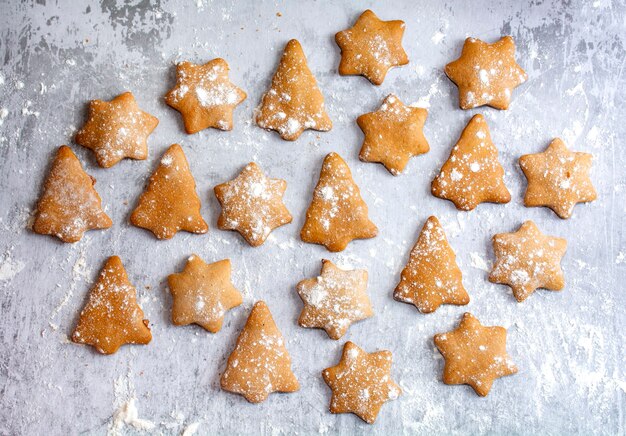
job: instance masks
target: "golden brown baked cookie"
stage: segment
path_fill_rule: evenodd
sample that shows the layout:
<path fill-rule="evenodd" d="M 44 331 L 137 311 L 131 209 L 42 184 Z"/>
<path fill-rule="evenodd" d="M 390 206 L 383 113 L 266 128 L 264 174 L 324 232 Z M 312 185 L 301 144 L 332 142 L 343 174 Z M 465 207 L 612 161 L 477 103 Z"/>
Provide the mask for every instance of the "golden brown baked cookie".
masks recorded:
<path fill-rule="evenodd" d="M 251 403 L 258 403 L 264 401 L 272 392 L 296 392 L 299 388 L 299 383 L 291 369 L 291 360 L 280 333 L 265 302 L 259 301 L 254 306 L 243 329 L 238 338 L 235 348 L 228 359 L 227 366 L 221 378 L 221 386 L 224 390 L 242 395 Z"/>
<path fill-rule="evenodd" d="M 409 62 L 407 55 L 402 46 L 402 40 L 405 27 L 405 23 L 399 20 L 389 21 L 381 21 L 369 8 L 361 14 L 352 28 L 337 33 L 334 38 L 341 50 L 341 60 L 338 71 L 342 75 L 362 75 L 376 85 L 382 84 L 389 69 L 393 67 L 404 65 Z"/>
<path fill-rule="evenodd" d="M 256 123 L 262 128 L 277 131 L 284 140 L 293 141 L 297 139 L 305 129 L 310 129 L 321 131 L 329 131 L 332 127 L 332 123 L 325 109 L 323 96 L 312 73 L 308 67 L 306 57 L 298 40 L 292 39 L 287 44 L 279 65 L 273 77 L 270 88 L 264 95 L 256 114 Z"/>
<path fill-rule="evenodd" d="M 71 338 L 74 343 L 91 345 L 102 354 L 111 354 L 116 352 L 122 344 L 148 344 L 152 338 L 148 320 L 144 318 L 144 314 L 137 303 L 136 290 L 130 282 L 121 260 L 118 256 L 112 256 L 107 261 L 89 295 L 88 301 L 82 310 L 76 327 Z"/>
<path fill-rule="evenodd" d="M 465 305 L 469 303 L 469 297 L 462 283 L 462 274 L 455 260 L 455 254 L 448 242 L 444 231 L 436 217 L 431 216 L 424 225 L 407 263 L 401 274 L 401 279 L 394 292 L 394 299 L 407 303 L 412 304 L 422 313 L 430 313 L 436 310 L 441 304 Z"/>
<path fill-rule="evenodd" d="M 203 65 L 197 65 L 187 61 L 182 62 L 177 65 L 177 82 L 173 89 L 166 94 L 165 100 L 168 105 L 180 112 L 183 118 L 185 129 L 188 134 L 193 134 L 210 127 L 227 131 L 233 128 L 233 112 L 235 107 L 245 100 L 247 94 L 231 82 L 228 77 L 229 67 L 224 59 L 218 58 L 210 61 Z"/>
<path fill-rule="evenodd" d="M 336 366 L 325 369 L 322 373 L 324 380 L 332 391 L 330 406 L 330 413 L 353 413 L 366 422 L 370 424 L 374 423 L 383 404 L 388 401 L 397 399 L 401 393 L 401 389 L 391 378 L 392 353 L 388 351 L 382 351 L 367 353 L 353 343 L 348 341 L 344 346 L 340 362 Z"/>
<path fill-rule="evenodd" d="M 98 164 L 102 167 L 107 168 L 114 165 L 124 158 L 143 160 L 147 159 L 147 139 L 158 124 L 157 118 L 141 110 L 138 106 L 132 93 L 126 92 L 116 97 L 109 102 L 95 99 L 90 102 L 88 119 L 84 126 L 76 133 L 75 142 L 94 151 Z"/>
<path fill-rule="evenodd" d="M 545 206 L 551 208 L 561 219 L 568 219 L 572 214 L 573 208 L 578 203 L 594 201 L 598 197 L 589 176 L 593 155 L 586 153 L 569 151 L 563 141 L 559 138 L 555 138 L 544 152 L 535 154 L 528 154 L 520 157 L 519 162 L 521 168 L 528 181 L 528 185 L 523 203 L 528 207 Z"/>
<path fill-rule="evenodd" d="M 322 167 L 319 180 L 314 190 L 312 201 L 306 213 L 306 220 L 301 231 L 301 240 L 306 242 L 324 245 L 330 251 L 335 252 L 344 250 L 348 243 L 355 239 L 371 238 L 377 235 L 378 229 L 368 218 L 368 209 L 360 194 L 360 190 L 353 180 L 350 170 L 345 162 L 337 153 L 331 152 L 325 158 Z"/>
<path fill-rule="evenodd" d="M 406 106 L 395 95 L 390 94 L 385 99 L 379 110 L 358 116 L 357 122 L 365 136 L 359 157 L 362 161 L 382 163 L 392 175 L 398 175 L 403 171 L 411 157 L 428 152 L 430 148 L 422 130 L 427 117 L 427 110 L 421 108 Z"/>
<path fill-rule="evenodd" d="M 462 109 L 469 109 L 485 105 L 504 110 L 509 107 L 512 90 L 527 80 L 528 76 L 515 60 L 515 44 L 513 38 L 507 35 L 492 45 L 475 38 L 466 38 L 460 58 L 446 65 L 445 70 L 446 75 L 459 87 L 459 104 Z"/>
<path fill-rule="evenodd" d="M 517 373 L 517 368 L 506 351 L 506 329 L 498 326 L 490 327 L 484 327 L 471 313 L 465 313 L 458 327 L 452 331 L 435 335 L 434 342 L 445 360 L 443 375 L 443 383 L 448 384 L 466 384 L 472 387 L 477 394 L 484 397 L 488 394 L 495 379 Z"/>
<path fill-rule="evenodd" d="M 105 229 L 112 226 L 112 221 L 101 207 L 101 199 L 94 187 L 95 179 L 87 174 L 83 169 L 80 162 L 70 148 L 64 145 L 59 147 L 44 185 L 42 193 L 37 205 L 33 227 L 33 231 L 40 234 L 56 236 L 64 242 L 76 242 L 81 239 L 85 231 L 93 229 Z"/>
<path fill-rule="evenodd" d="M 173 298 L 172 315 L 172 322 L 176 325 L 187 325 L 194 323 L 213 333 L 217 332 L 221 329 L 225 312 L 241 304 L 242 297 L 238 290 L 234 287 L 231 281 L 231 264 L 228 258 L 208 265 L 198 256 L 193 254 L 188 260 L 183 272 L 168 275 L 168 285 Z"/>
<path fill-rule="evenodd" d="M 279 179 L 271 179 L 266 176 L 258 165 L 254 163 L 249 163 L 236 178 L 228 182 L 218 185 L 214 189 L 215 194 L 223 209 L 218 220 L 218 228 L 225 230 L 234 230 L 240 233 L 249 244 L 254 247 L 262 245 L 273 229 L 292 222 L 292 217 L 282 201 L 287 185 L 286 181 Z"/>
<path fill-rule="evenodd" d="M 565 284 L 560 262 L 565 253 L 567 246 L 567 240 L 544 235 L 532 221 L 525 221 L 517 232 L 496 234 L 493 238 L 493 246 L 496 260 L 489 277 L 489 281 L 510 286 L 518 302 L 525 300 L 529 295 L 539 288 L 557 291 L 563 289 Z"/>
<path fill-rule="evenodd" d="M 159 165 L 150 178 L 147 186 L 139 199 L 137 206 L 131 215 L 130 221 L 133 225 L 149 230 L 159 239 L 170 239 L 180 230 L 201 234 L 208 232 L 208 226 L 200 214 L 201 203 L 196 191 L 196 186 L 183 150 L 178 144 L 173 144 L 163 155 Z"/>
<path fill-rule="evenodd" d="M 366 292 L 368 275 L 367 270 L 344 270 L 338 267 L 328 260 L 323 259 L 320 276 L 300 281 L 297 286 L 297 291 L 304 304 L 303 308 L 298 321 L 299 325 L 306 328 L 320 328 L 325 330 L 330 338 L 336 340 L 343 336 L 353 322 L 365 319 L 374 316 L 370 300 Z"/>
<path fill-rule="evenodd" d="M 476 114 L 468 123 L 455 146 L 453 147 L 449 157 L 442 167 L 439 174 L 432 182 L 431 191 L 434 196 L 451 201 L 460 210 L 468 211 L 472 210 L 479 204 L 484 202 L 499 203 L 508 203 L 511 198 L 510 194 L 504 183 L 504 171 L 498 160 L 498 152 L 492 141 L 487 123 L 482 115 Z"/>

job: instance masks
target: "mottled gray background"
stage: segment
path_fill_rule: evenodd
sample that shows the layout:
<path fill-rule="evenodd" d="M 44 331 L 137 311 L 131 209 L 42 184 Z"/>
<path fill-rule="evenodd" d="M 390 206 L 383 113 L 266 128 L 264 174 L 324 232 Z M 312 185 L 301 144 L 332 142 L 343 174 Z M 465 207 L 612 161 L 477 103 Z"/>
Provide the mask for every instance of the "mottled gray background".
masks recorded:
<path fill-rule="evenodd" d="M 0 1 L 0 107 L 7 110 L 0 133 L 0 434 L 106 434 L 116 408 L 135 397 L 140 417 L 156 424 L 152 433 L 177 434 L 196 422 L 199 434 L 442 433 L 625 434 L 626 407 L 625 340 L 626 223 L 625 80 L 626 7 L 624 1 L 388 1 L 382 2 L 162 1 Z M 374 427 L 351 415 L 331 415 L 327 410 L 330 394 L 319 372 L 337 361 L 344 341 L 331 341 L 323 331 L 302 329 L 295 324 L 302 305 L 293 287 L 300 279 L 318 274 L 321 257 L 370 271 L 369 289 L 376 315 L 353 326 L 345 336 L 367 350 L 388 349 L 394 353 L 393 376 L 405 390 L 399 400 L 385 404 Z M 290 395 L 273 395 L 262 405 L 249 405 L 242 397 L 219 391 L 219 376 L 253 300 L 266 299 L 286 340 L 302 390 Z M 31 232 L 27 227 L 50 161 L 58 145 L 68 143 L 98 182 L 96 186 L 115 225 L 107 231 L 92 231 L 73 246 Z M 121 255 L 155 335 L 150 346 L 126 346 L 110 357 L 67 342 L 90 286 L 107 256 Z M 323 156 L 332 150 L 341 154 L 351 167 L 381 234 L 375 239 L 351 243 L 345 252 L 331 255 L 323 247 L 301 244 L 298 235 Z M 328 133 L 305 132 L 297 142 L 285 142 L 252 124 L 252 113 L 268 85 L 284 44 L 291 38 L 300 39 L 322 90 L 335 127 Z M 429 184 L 470 116 L 478 111 L 487 117 L 513 199 L 508 205 L 482 205 L 470 213 L 457 212 L 452 204 L 430 196 Z M 179 234 L 171 241 L 157 241 L 150 233 L 128 225 L 128 216 L 161 153 L 173 142 L 181 143 L 190 161 L 210 230 L 206 235 Z M 570 242 L 563 264 L 568 285 L 563 292 L 538 291 L 522 304 L 516 303 L 507 287 L 488 283 L 486 270 L 494 259 L 489 239 L 496 232 L 514 231 L 525 219 L 534 219 L 545 233 L 565 237 Z M 457 255 L 472 302 L 466 307 L 444 307 L 427 316 L 390 298 L 422 223 L 432 213 L 440 218 Z M 467 309 L 487 324 L 508 327 L 508 349 L 520 370 L 517 375 L 497 380 L 488 398 L 478 398 L 468 386 L 445 386 L 440 380 L 443 363 L 432 343 L 432 334 L 453 328 Z M 471 35 L 491 42 L 508 33 L 518 44 L 517 57 L 530 79 L 517 89 L 509 111 L 457 109 L 457 88 L 443 76 L 442 66 L 459 55 L 464 37 Z M 212 187 L 235 176 L 248 161 L 257 161 L 270 175 L 288 180 L 285 201 L 295 221 L 275 231 L 265 245 L 252 250 L 239 235 L 214 228 L 219 209 Z M 572 149 L 595 154 L 592 176 L 600 199 L 577 207 L 572 219 L 562 222 L 549 209 L 522 207 L 525 180 L 516 162 L 520 154 L 542 151 L 553 137 L 561 136 Z M 184 134 L 180 115 L 165 105 L 162 96 L 174 83 L 174 62 L 185 59 L 200 63 L 219 56 L 230 62 L 232 80 L 248 93 L 248 98 L 236 111 L 233 132 L 207 130 L 192 136 Z M 193 251 L 208 261 L 232 258 L 235 285 L 245 293 L 245 305 L 228 313 L 223 330 L 214 336 L 195 326 L 175 327 L 169 321 L 170 298 L 165 287 L 165 276 L 180 269 Z M 91 152 L 71 143 L 74 131 L 84 122 L 87 101 L 94 98 L 109 99 L 126 90 L 133 91 L 141 107 L 161 120 L 150 140 L 148 161 L 124 161 L 110 169 L 97 168 Z M 381 166 L 357 161 L 362 135 L 355 122 L 357 115 L 375 109 L 390 91 L 408 103 L 419 103 L 430 108 L 425 130 L 432 151 L 411 161 L 404 175 L 394 178 Z M 381 18 L 406 20 L 404 43 L 411 64 L 391 71 L 382 86 L 376 88 L 363 78 L 338 76 L 339 51 L 333 33 L 350 26 L 364 8 L 371 7 Z M 123 427 L 121 433 L 137 432 L 134 427 Z"/>

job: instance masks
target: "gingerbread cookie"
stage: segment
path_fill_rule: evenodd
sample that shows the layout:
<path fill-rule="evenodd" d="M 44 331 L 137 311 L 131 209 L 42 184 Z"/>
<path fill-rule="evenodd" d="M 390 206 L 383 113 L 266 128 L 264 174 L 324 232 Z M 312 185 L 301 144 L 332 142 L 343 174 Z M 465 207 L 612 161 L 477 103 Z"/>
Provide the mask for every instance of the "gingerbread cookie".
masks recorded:
<path fill-rule="evenodd" d="M 429 144 L 424 136 L 423 129 L 427 116 L 427 110 L 421 108 L 406 106 L 394 95 L 390 94 L 385 99 L 379 110 L 359 116 L 357 122 L 365 136 L 359 157 L 362 161 L 382 163 L 392 175 L 398 175 L 403 171 L 411 157 L 429 152 Z"/>
<path fill-rule="evenodd" d="M 382 84 L 389 69 L 397 66 L 406 65 L 409 61 L 407 55 L 402 46 L 402 40 L 405 27 L 405 23 L 399 20 L 389 21 L 382 21 L 370 10 L 366 10 L 359 17 L 352 28 L 337 33 L 334 38 L 341 50 L 341 60 L 338 71 L 342 75 L 362 75 L 376 85 Z"/>
<path fill-rule="evenodd" d="M 229 67 L 224 59 L 216 58 L 203 65 L 197 65 L 187 61 L 177 64 L 177 82 L 174 88 L 165 96 L 165 100 L 168 105 L 180 112 L 183 118 L 185 129 L 188 134 L 193 134 L 210 127 L 222 130 L 232 130 L 233 124 L 233 112 L 235 107 L 245 100 L 247 94 L 231 82 L 228 77 Z"/>
<path fill-rule="evenodd" d="M 277 131 L 284 140 L 295 141 L 307 128 L 319 131 L 329 131 L 332 127 L 332 123 L 325 109 L 323 96 L 312 73 L 308 67 L 305 55 L 299 42 L 294 39 L 289 41 L 282 56 L 280 63 L 273 77 L 270 88 L 264 95 L 256 114 L 256 121 L 259 126 L 265 129 Z"/>
<path fill-rule="evenodd" d="M 366 292 L 368 275 L 367 270 L 344 270 L 335 266 L 331 261 L 323 259 L 320 276 L 300 281 L 297 286 L 298 293 L 304 304 L 303 308 L 298 321 L 299 325 L 306 328 L 321 328 L 325 330 L 330 338 L 336 340 L 342 337 L 353 322 L 365 319 L 374 316 L 370 300 Z"/>
<path fill-rule="evenodd" d="M 162 156 L 160 164 L 149 179 L 147 187 L 140 197 L 137 206 L 131 215 L 130 220 L 133 225 L 149 230 L 159 239 L 170 239 L 180 230 L 201 234 L 208 232 L 208 227 L 200 213 L 201 204 L 196 191 L 196 186 L 183 150 L 178 144 L 173 144 Z"/>
<path fill-rule="evenodd" d="M 392 353 L 388 351 L 382 351 L 367 353 L 353 343 L 348 341 L 344 346 L 340 362 L 336 366 L 325 369 L 322 373 L 324 380 L 332 391 L 330 406 L 330 413 L 353 413 L 366 422 L 370 424 L 374 423 L 383 404 L 388 401 L 397 399 L 401 393 L 401 389 L 391 378 Z"/>
<path fill-rule="evenodd" d="M 337 153 L 332 152 L 324 159 L 318 183 L 314 189 L 313 198 L 306 214 L 306 220 L 301 231 L 301 239 L 306 242 L 324 245 L 328 250 L 333 252 L 342 251 L 351 240 L 358 239 L 371 238 L 377 235 L 378 229 L 369 219 L 367 206 L 361 197 L 359 188 L 354 182 L 349 168 L 345 162 Z"/>
<path fill-rule="evenodd" d="M 76 133 L 75 142 L 94 151 L 99 165 L 105 168 L 111 167 L 124 158 L 143 160 L 147 159 L 147 139 L 158 124 L 157 118 L 141 110 L 138 106 L 132 93 L 126 92 L 116 97 L 109 102 L 94 99 L 90 102 L 88 119 L 84 126 Z"/>
<path fill-rule="evenodd" d="M 148 320 L 144 319 L 144 313 L 137 303 L 136 290 L 130 282 L 121 260 L 118 256 L 112 256 L 107 261 L 89 295 L 88 301 L 82 310 L 76 327 L 71 338 L 74 343 L 91 345 L 102 354 L 111 354 L 116 352 L 122 344 L 148 344 L 152 338 Z"/>
<path fill-rule="evenodd" d="M 299 388 L 299 384 L 291 369 L 291 360 L 280 333 L 265 302 L 259 301 L 254 306 L 243 329 L 238 337 L 235 348 L 228 359 L 227 366 L 221 378 L 221 386 L 224 390 L 242 395 L 251 403 L 258 403 L 264 401 L 272 392 L 296 392 Z"/>
<path fill-rule="evenodd" d="M 93 229 L 105 229 L 112 226 L 112 221 L 101 207 L 101 199 L 94 187 L 95 179 L 87 174 L 83 169 L 80 162 L 70 148 L 63 144 L 58 150 L 44 185 L 42 194 L 38 202 L 32 229 L 36 233 L 55 236 L 64 242 L 74 243 L 80 240 L 85 231 Z"/>
<path fill-rule="evenodd" d="M 497 234 L 493 236 L 493 244 L 496 260 L 489 277 L 489 281 L 510 286 L 518 303 L 524 300 L 538 288 L 557 291 L 563 289 L 565 283 L 560 263 L 567 247 L 567 240 L 544 235 L 532 221 L 525 221 L 517 232 Z"/>
<path fill-rule="evenodd" d="M 593 155 L 586 153 L 569 151 L 563 141 L 559 138 L 555 138 L 544 152 L 535 154 L 528 154 L 520 157 L 519 162 L 521 168 L 528 181 L 528 185 L 523 204 L 528 207 L 545 206 L 553 210 L 560 218 L 565 219 L 570 217 L 574 207 L 577 203 L 588 202 L 595 200 L 597 195 L 589 176 L 592 163 Z"/>
<path fill-rule="evenodd" d="M 273 229 L 292 222 L 292 217 L 283 202 L 282 198 L 287 186 L 286 180 L 278 179 L 271 179 L 266 176 L 258 165 L 250 162 L 235 179 L 219 185 L 214 188 L 215 195 L 223 208 L 218 220 L 218 228 L 225 230 L 234 230 L 240 233 L 249 244 L 254 247 L 262 245 Z"/>
<path fill-rule="evenodd" d="M 517 368 L 506 351 L 506 329 L 498 326 L 485 327 L 471 313 L 465 313 L 458 327 L 452 331 L 435 335 L 434 342 L 445 360 L 443 375 L 443 382 L 450 385 L 461 384 L 466 384 L 472 387 L 477 394 L 484 397 L 488 394 L 495 379 L 517 373 Z"/>
<path fill-rule="evenodd" d="M 488 44 L 475 38 L 466 38 L 460 58 L 446 65 L 445 70 L 446 75 L 456 84 L 459 90 L 459 104 L 462 109 L 470 109 L 485 105 L 504 110 L 509 107 L 512 90 L 527 80 L 528 76 L 515 60 L 515 44 L 513 38 L 508 35 L 493 44 Z"/>
<path fill-rule="evenodd" d="M 168 285 L 173 298 L 172 315 L 172 322 L 176 325 L 187 325 L 194 323 L 213 333 L 217 332 L 221 329 L 225 312 L 242 303 L 242 297 L 238 290 L 234 287 L 231 281 L 231 264 L 229 259 L 222 260 L 208 265 L 198 256 L 194 254 L 188 260 L 183 272 L 168 275 Z"/>
<path fill-rule="evenodd" d="M 421 313 L 430 313 L 436 310 L 441 304 L 465 305 L 469 303 L 469 297 L 462 283 L 462 274 L 455 260 L 456 256 L 449 244 L 444 231 L 436 217 L 431 216 L 424 225 L 417 241 L 410 254 L 409 260 L 401 274 L 401 279 L 394 292 L 394 299 L 407 303 L 413 304 Z"/>
<path fill-rule="evenodd" d="M 498 152 L 491 139 L 489 129 L 485 119 L 482 115 L 476 114 L 469 122 L 463 131 L 458 141 L 452 150 L 448 159 L 442 167 L 439 174 L 432 182 L 431 191 L 434 196 L 452 201 L 459 210 L 471 211 L 479 204 L 484 202 L 499 203 L 508 203 L 511 198 L 510 194 L 504 183 L 504 171 L 498 160 Z"/>

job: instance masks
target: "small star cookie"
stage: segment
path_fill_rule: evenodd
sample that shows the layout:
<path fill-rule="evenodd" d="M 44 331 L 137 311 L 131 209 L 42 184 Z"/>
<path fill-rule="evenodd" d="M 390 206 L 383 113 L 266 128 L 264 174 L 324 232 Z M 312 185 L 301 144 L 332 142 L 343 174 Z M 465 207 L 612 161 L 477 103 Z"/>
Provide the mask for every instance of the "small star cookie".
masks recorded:
<path fill-rule="evenodd" d="M 264 94 L 261 104 L 257 110 L 256 121 L 259 127 L 269 130 L 276 130 L 284 140 L 295 141 L 307 128 L 319 131 L 329 131 L 332 127 L 332 123 L 325 109 L 323 95 L 319 89 L 315 78 L 307 65 L 307 60 L 300 44 L 297 40 L 292 39 L 287 44 L 279 65 L 272 79 L 270 89 Z"/>
<path fill-rule="evenodd" d="M 555 138 L 544 152 L 535 154 L 528 154 L 520 157 L 519 162 L 521 168 L 528 181 L 528 185 L 524 200 L 525 207 L 546 206 L 553 210 L 560 218 L 565 219 L 571 217 L 574 206 L 578 203 L 593 201 L 598 197 L 589 177 L 593 156 L 587 153 L 569 151 L 564 143 L 560 138 Z"/>
<path fill-rule="evenodd" d="M 174 88 L 165 96 L 165 100 L 168 105 L 180 112 L 183 118 L 185 129 L 188 134 L 193 134 L 210 127 L 227 131 L 232 130 L 233 124 L 233 114 L 234 108 L 246 99 L 246 93 L 231 82 L 228 77 L 229 67 L 224 59 L 218 58 L 210 61 L 203 65 L 197 65 L 187 61 L 179 63 L 177 67 L 177 82 Z"/>
<path fill-rule="evenodd" d="M 283 338 L 274 321 L 267 305 L 263 301 L 259 301 L 254 306 L 243 329 L 238 338 L 234 349 L 228 359 L 227 366 L 221 378 L 221 389 L 242 395 L 251 403 L 258 403 L 266 400 L 270 393 L 277 392 L 296 392 L 299 388 L 299 383 L 291 369 L 291 359 L 285 346 Z"/>
<path fill-rule="evenodd" d="M 126 92 L 116 97 L 109 102 L 94 99 L 90 102 L 88 119 L 84 126 L 76 133 L 75 142 L 94 151 L 98 163 L 101 167 L 108 168 L 114 165 L 124 158 L 143 160 L 147 159 L 147 139 L 158 124 L 157 118 L 141 110 L 138 106 L 132 93 Z"/>
<path fill-rule="evenodd" d="M 429 152 L 429 145 L 422 130 L 427 117 L 427 110 L 421 108 L 406 106 L 394 95 L 390 94 L 385 99 L 379 110 L 359 116 L 357 122 L 365 136 L 359 157 L 362 161 L 382 163 L 392 175 L 398 175 L 403 171 L 411 157 Z"/>
<path fill-rule="evenodd" d="M 80 240 L 85 231 L 95 229 L 105 229 L 112 226 L 112 221 L 101 207 L 101 199 L 94 187 L 95 179 L 89 176 L 83 169 L 79 160 L 69 147 L 63 145 L 58 149 L 47 178 L 44 185 L 42 194 L 38 202 L 33 225 L 33 231 L 40 234 L 56 236 L 64 242 L 72 243 Z"/>
<path fill-rule="evenodd" d="M 321 328 L 325 330 L 330 338 L 336 340 L 343 336 L 353 322 L 365 319 L 374 316 L 370 300 L 366 292 L 368 275 L 367 270 L 344 270 L 334 265 L 331 261 L 323 259 L 320 276 L 300 281 L 297 286 L 297 291 L 304 304 L 303 308 L 298 321 L 299 325 L 306 328 Z"/>
<path fill-rule="evenodd" d="M 222 208 L 218 221 L 218 228 L 225 230 L 234 230 L 240 233 L 249 244 L 254 247 L 262 245 L 273 229 L 292 222 L 292 217 L 282 201 L 287 185 L 286 181 L 279 179 L 271 179 L 266 176 L 258 165 L 250 162 L 235 179 L 219 185 L 214 188 L 215 194 Z"/>
<path fill-rule="evenodd" d="M 194 254 L 188 260 L 183 272 L 168 275 L 168 285 L 173 298 L 172 315 L 172 322 L 176 325 L 187 325 L 194 323 L 213 333 L 218 332 L 222 326 L 225 312 L 241 304 L 242 297 L 238 290 L 234 287 L 231 281 L 231 264 L 228 258 L 208 265 L 198 256 Z"/>
<path fill-rule="evenodd" d="M 459 87 L 459 104 L 462 109 L 470 109 L 485 105 L 498 109 L 507 110 L 510 103 L 512 90 L 527 80 L 528 76 L 515 60 L 515 44 L 513 38 L 508 35 L 493 44 L 489 44 L 475 38 L 467 38 L 463 47 L 461 57 L 445 66 L 445 74 Z"/>
<path fill-rule="evenodd" d="M 362 75 L 376 85 L 382 84 L 389 69 L 393 67 L 405 65 L 409 62 L 407 55 L 402 46 L 402 40 L 405 27 L 405 23 L 399 20 L 389 21 L 382 21 L 370 10 L 366 10 L 359 17 L 352 28 L 338 32 L 335 36 L 335 40 L 341 50 L 341 61 L 339 67 L 339 75 Z"/>
<path fill-rule="evenodd" d="M 493 238 L 493 244 L 496 260 L 489 277 L 489 281 L 510 286 L 518 302 L 523 301 L 538 288 L 557 291 L 563 289 L 565 283 L 560 263 L 567 247 L 567 240 L 544 235 L 532 221 L 525 221 L 517 232 L 496 234 Z"/>
<path fill-rule="evenodd" d="M 482 115 L 476 114 L 469 122 L 463 131 L 458 141 L 452 150 L 448 159 L 443 165 L 439 174 L 432 182 L 431 191 L 434 196 L 452 201 L 459 210 L 469 211 L 474 209 L 479 204 L 484 202 L 499 203 L 508 203 L 511 198 L 510 194 L 504 183 L 504 171 L 498 160 L 498 152 L 492 141 L 487 123 Z"/>
<path fill-rule="evenodd" d="M 414 305 L 421 313 L 432 313 L 442 304 L 465 305 L 469 303 L 469 297 L 462 283 L 462 274 L 455 260 L 456 256 L 449 244 L 444 231 L 436 217 L 431 216 L 424 225 L 407 263 L 401 274 L 401 279 L 394 292 L 394 299 Z"/>
<path fill-rule="evenodd" d="M 401 393 L 401 389 L 391 378 L 392 353 L 388 351 L 382 351 L 367 353 L 353 343 L 348 341 L 344 346 L 340 362 L 336 366 L 325 369 L 322 373 L 324 380 L 332 391 L 330 406 L 330 413 L 353 413 L 366 422 L 370 424 L 374 423 L 383 404 L 388 401 L 397 399 Z"/>
<path fill-rule="evenodd" d="M 487 396 L 495 379 L 517 373 L 517 368 L 506 351 L 506 329 L 498 326 L 485 327 L 471 313 L 465 313 L 458 327 L 452 331 L 435 335 L 434 342 L 445 360 L 443 375 L 443 382 L 450 385 L 459 384 L 466 384 L 472 387 L 479 396 Z"/>
<path fill-rule="evenodd" d="M 130 220 L 133 225 L 149 230 L 159 239 L 170 239 L 180 230 L 202 234 L 208 232 L 208 227 L 200 213 L 201 202 L 196 192 L 196 185 L 183 150 L 178 144 L 173 144 L 163 155 L 159 165 L 150 178 L 144 192 L 140 196 L 137 206 L 131 215 Z"/>
<path fill-rule="evenodd" d="M 137 303 L 136 290 L 130 282 L 121 260 L 118 256 L 112 256 L 107 261 L 96 283 L 91 290 L 86 304 L 82 310 L 76 327 L 71 338 L 75 343 L 91 345 L 102 354 L 114 354 L 123 344 L 148 344 L 152 338 L 148 320 L 144 319 L 144 313 Z"/>
<path fill-rule="evenodd" d="M 349 242 L 355 239 L 373 238 L 377 235 L 378 229 L 368 218 L 368 209 L 360 194 L 360 190 L 353 180 L 350 170 L 345 162 L 337 153 L 331 152 L 324 160 L 320 174 L 319 180 L 314 190 L 312 201 L 306 213 L 306 219 L 301 232 L 301 239 L 305 242 L 324 245 L 330 252 L 336 252 L 344 250 Z"/>

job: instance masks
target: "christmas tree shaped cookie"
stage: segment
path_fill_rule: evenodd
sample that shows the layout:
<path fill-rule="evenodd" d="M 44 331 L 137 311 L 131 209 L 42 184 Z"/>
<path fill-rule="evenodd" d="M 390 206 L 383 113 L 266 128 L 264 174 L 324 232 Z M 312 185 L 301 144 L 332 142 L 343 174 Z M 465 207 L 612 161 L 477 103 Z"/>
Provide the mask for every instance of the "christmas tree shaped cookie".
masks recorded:
<path fill-rule="evenodd" d="M 150 178 L 147 187 L 140 197 L 137 205 L 130 218 L 131 223 L 135 226 L 151 230 L 158 239 L 170 239 L 180 230 L 196 233 L 204 233 L 208 232 L 208 226 L 200 214 L 200 201 L 195 189 L 196 185 L 183 150 L 178 144 L 173 144 L 162 156 L 160 164 Z"/>
<path fill-rule="evenodd" d="M 56 236 L 64 242 L 75 242 L 81 239 L 85 231 L 93 229 L 103 229 L 111 227 L 112 221 L 102 209 L 100 197 L 94 188 L 95 180 L 84 171 L 79 161 L 70 148 L 64 145 L 59 148 L 53 162 L 36 209 L 33 229 L 36 233 Z"/>

